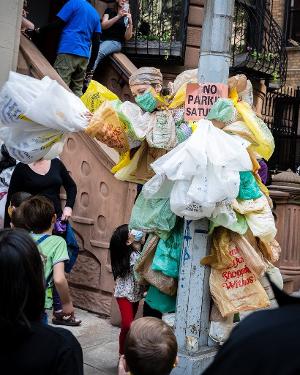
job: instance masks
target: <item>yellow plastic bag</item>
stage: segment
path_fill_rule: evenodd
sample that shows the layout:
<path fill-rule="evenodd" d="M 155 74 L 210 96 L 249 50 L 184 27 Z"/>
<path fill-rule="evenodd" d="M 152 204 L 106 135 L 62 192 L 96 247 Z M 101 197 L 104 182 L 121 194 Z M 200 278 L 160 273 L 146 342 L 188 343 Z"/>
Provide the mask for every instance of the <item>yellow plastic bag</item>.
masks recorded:
<path fill-rule="evenodd" d="M 186 89 L 187 85 L 186 83 L 182 85 L 176 93 L 168 108 L 171 109 L 177 108 L 184 105 L 185 101 L 186 93 Z"/>
<path fill-rule="evenodd" d="M 257 310 L 255 309 L 264 308 L 270 305 L 269 299 L 264 289 L 254 274 L 247 266 L 239 248 L 233 243 L 231 243 L 229 253 L 233 258 L 232 264 L 227 269 L 219 270 L 212 268 L 209 281 L 211 294 L 214 301 L 220 312 L 223 317 L 242 311 Z"/>
<path fill-rule="evenodd" d="M 137 179 L 134 173 L 136 171 L 138 164 L 140 158 L 143 151 L 142 147 L 140 147 L 136 152 L 132 159 L 123 167 L 118 170 L 118 171 L 112 173 L 115 173 L 115 176 L 118 180 L 132 182 L 142 184 L 144 184 L 144 181 L 142 180 Z"/>
<path fill-rule="evenodd" d="M 130 151 L 123 152 L 125 153 L 120 154 L 119 162 L 111 169 L 111 172 L 114 174 L 123 168 L 127 166 L 130 162 Z"/>
<path fill-rule="evenodd" d="M 265 159 L 268 160 L 272 155 L 274 151 L 275 146 L 273 137 L 271 132 L 263 121 L 257 117 L 255 113 L 247 102 L 238 101 L 238 95 L 236 89 L 230 91 L 230 97 L 233 101 L 236 109 L 243 119 L 247 126 L 254 136 L 257 143 L 257 145 L 251 145 L 250 148 L 255 151 Z"/>
<path fill-rule="evenodd" d="M 118 96 L 111 91 L 103 85 L 96 81 L 92 80 L 89 85 L 86 91 L 82 96 L 81 99 L 82 101 L 85 105 L 92 113 L 99 108 L 102 103 L 107 100 L 110 101 L 118 99 Z"/>
<path fill-rule="evenodd" d="M 105 101 L 95 112 L 88 126 L 85 131 L 89 136 L 94 137 L 101 142 L 114 149 L 121 154 L 129 150 L 129 146 L 126 131 L 126 126 L 120 121 L 118 116 L 116 112 L 111 105 L 109 101 Z"/>
<path fill-rule="evenodd" d="M 216 227 L 212 234 L 211 249 L 211 254 L 201 259 L 201 265 L 209 265 L 213 268 L 218 269 L 224 269 L 228 267 L 232 262 L 233 258 L 229 253 L 230 237 L 230 232 L 228 229 L 221 227 Z"/>

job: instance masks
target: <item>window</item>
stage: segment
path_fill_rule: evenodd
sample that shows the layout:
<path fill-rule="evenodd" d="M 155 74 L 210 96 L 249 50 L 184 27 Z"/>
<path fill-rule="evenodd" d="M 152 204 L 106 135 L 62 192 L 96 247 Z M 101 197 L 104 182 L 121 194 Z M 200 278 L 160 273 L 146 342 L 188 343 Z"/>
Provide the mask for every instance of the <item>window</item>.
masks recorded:
<path fill-rule="evenodd" d="M 295 45 L 295 42 L 299 44 L 300 44 L 300 0 L 290 0 L 286 2 L 288 3 L 287 15 L 287 40 L 290 44 Z"/>
<path fill-rule="evenodd" d="M 189 1 L 185 0 L 131 0 L 130 4 L 133 17 L 134 31 L 134 37 L 125 43 L 124 51 L 134 60 L 146 59 L 148 64 L 150 59 L 153 61 L 161 62 L 162 58 L 166 61 L 175 61 L 178 63 L 183 63 L 184 59 L 187 29 Z"/>

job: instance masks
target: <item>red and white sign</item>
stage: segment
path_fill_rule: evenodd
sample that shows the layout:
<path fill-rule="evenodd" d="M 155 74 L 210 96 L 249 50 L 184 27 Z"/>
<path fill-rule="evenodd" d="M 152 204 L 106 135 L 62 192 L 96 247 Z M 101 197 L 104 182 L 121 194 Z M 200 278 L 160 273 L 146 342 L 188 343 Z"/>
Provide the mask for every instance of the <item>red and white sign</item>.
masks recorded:
<path fill-rule="evenodd" d="M 218 98 L 228 98 L 228 85 L 219 83 L 204 83 L 202 84 L 192 83 L 187 85 L 185 105 L 185 121 L 191 121 L 198 120 L 206 117 L 209 111 Z"/>

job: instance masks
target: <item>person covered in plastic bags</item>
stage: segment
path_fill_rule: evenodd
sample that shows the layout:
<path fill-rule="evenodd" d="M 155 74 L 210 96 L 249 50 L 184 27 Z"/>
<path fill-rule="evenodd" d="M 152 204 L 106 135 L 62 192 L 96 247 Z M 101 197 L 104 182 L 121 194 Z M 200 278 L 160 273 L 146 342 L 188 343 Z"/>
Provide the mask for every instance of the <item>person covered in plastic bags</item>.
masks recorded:
<path fill-rule="evenodd" d="M 163 77 L 159 69 L 152 67 L 142 67 L 133 72 L 129 79 L 129 86 L 135 99 L 135 103 L 128 101 L 123 102 L 98 82 L 92 81 L 82 98 L 83 102 L 94 115 L 89 127 L 86 131 L 90 136 L 96 138 L 118 152 L 120 158 L 118 163 L 111 169 L 117 179 L 143 184 L 154 174 L 149 165 L 155 160 L 188 138 L 192 134 L 192 129 L 184 120 L 184 106 L 186 82 L 181 79 L 175 80 L 173 90 L 163 88 Z"/>

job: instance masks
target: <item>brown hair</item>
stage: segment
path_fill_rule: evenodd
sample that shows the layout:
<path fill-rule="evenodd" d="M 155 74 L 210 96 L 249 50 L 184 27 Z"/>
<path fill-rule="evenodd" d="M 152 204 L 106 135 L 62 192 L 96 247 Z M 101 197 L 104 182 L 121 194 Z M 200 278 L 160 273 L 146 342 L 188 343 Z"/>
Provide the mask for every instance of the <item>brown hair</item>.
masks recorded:
<path fill-rule="evenodd" d="M 18 226 L 38 234 L 42 233 L 48 230 L 51 226 L 53 217 L 55 214 L 55 210 L 53 205 L 51 201 L 45 197 L 41 196 L 35 196 L 24 201 L 15 211 L 14 215 L 17 220 L 17 226 Z"/>
<path fill-rule="evenodd" d="M 163 321 L 159 319 L 151 317 L 144 317 L 133 322 L 127 336 L 125 344 L 125 358 L 128 368 L 132 375 L 166 375 L 170 374 L 175 364 L 178 348 L 176 338 L 170 326 L 169 326 Z"/>
<path fill-rule="evenodd" d="M 24 223 L 24 221 L 21 210 L 17 207 L 11 211 L 11 223 L 15 229 L 16 228 L 27 229 Z"/>

